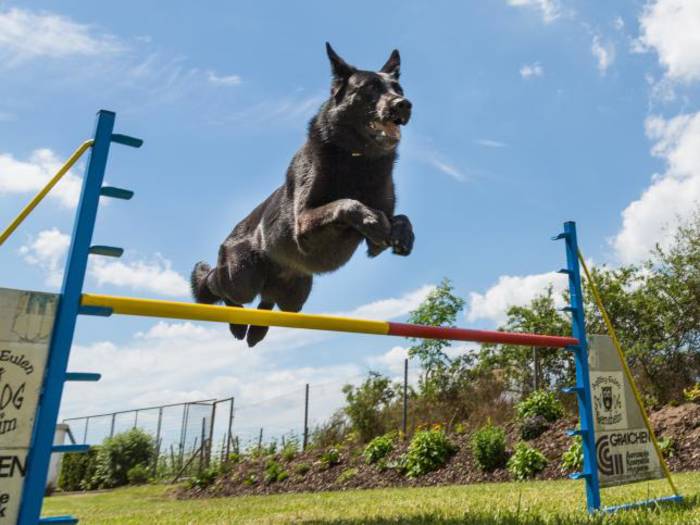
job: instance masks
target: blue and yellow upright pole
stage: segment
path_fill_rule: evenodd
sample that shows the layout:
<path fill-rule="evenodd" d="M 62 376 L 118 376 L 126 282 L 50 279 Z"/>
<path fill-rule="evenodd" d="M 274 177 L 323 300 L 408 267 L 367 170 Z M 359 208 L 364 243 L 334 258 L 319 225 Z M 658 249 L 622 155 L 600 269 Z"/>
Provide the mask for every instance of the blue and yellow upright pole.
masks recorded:
<path fill-rule="evenodd" d="M 72 373 L 66 372 L 78 314 L 82 312 L 81 299 L 89 253 L 111 254 L 119 251 L 113 248 L 91 246 L 100 195 L 119 198 L 130 198 L 131 192 L 117 188 L 102 187 L 111 141 L 138 147 L 142 144 L 140 140 L 113 133 L 115 113 L 101 110 L 98 114 L 88 167 L 84 178 L 57 312 L 50 344 L 45 375 L 27 461 L 27 471 L 20 508 L 19 525 L 34 525 L 38 523 L 77 523 L 77 519 L 71 516 L 63 516 L 41 519 L 40 516 L 51 452 L 82 452 L 88 449 L 88 445 L 53 445 L 54 434 L 65 381 L 99 381 L 99 374 Z"/>
<path fill-rule="evenodd" d="M 571 436 L 580 435 L 582 439 L 584 461 L 583 462 L 583 471 L 570 475 L 574 479 L 584 479 L 586 485 L 587 507 L 589 513 L 599 510 L 601 506 L 600 488 L 597 465 L 594 427 L 588 358 L 588 346 L 586 334 L 584 305 L 578 256 L 579 252 L 575 222 L 569 221 L 564 224 L 564 232 L 558 235 L 554 239 L 564 239 L 567 263 L 567 268 L 560 271 L 568 276 L 570 300 L 570 305 L 564 309 L 571 313 L 572 329 L 572 335 L 579 343 L 566 347 L 574 353 L 576 373 L 576 386 L 564 389 L 565 393 L 577 393 L 579 412 L 579 428 L 568 432 Z"/>

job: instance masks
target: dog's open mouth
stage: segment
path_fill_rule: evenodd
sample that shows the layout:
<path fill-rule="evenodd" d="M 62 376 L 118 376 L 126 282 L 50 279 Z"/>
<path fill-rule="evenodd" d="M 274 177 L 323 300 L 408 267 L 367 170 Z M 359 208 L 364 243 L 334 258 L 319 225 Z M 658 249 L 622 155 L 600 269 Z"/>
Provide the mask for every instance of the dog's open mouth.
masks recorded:
<path fill-rule="evenodd" d="M 376 138 L 380 139 L 389 140 L 395 142 L 399 141 L 401 137 L 401 132 L 399 123 L 390 121 L 383 121 L 375 120 L 370 122 L 368 126 L 372 135 Z"/>

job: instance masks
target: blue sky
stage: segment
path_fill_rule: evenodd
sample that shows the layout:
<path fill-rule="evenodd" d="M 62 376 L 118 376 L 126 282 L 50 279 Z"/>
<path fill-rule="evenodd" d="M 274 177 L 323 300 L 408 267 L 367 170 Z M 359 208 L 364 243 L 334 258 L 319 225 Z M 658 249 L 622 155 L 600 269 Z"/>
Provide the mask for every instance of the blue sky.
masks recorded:
<path fill-rule="evenodd" d="M 700 198 L 699 42 L 700 9 L 693 0 L 656 0 L 616 3 L 563 0 L 495 0 L 488 2 L 353 2 L 351 10 L 324 2 L 207 3 L 205 8 L 186 2 L 80 2 L 64 1 L 0 1 L 0 223 L 6 224 L 76 146 L 90 135 L 97 109 L 117 111 L 117 130 L 146 140 L 141 150 L 113 147 L 106 181 L 136 191 L 133 201 L 102 203 L 94 242 L 126 247 L 124 259 L 92 262 L 86 291 L 188 300 L 186 278 L 197 259 L 214 260 L 219 243 L 239 220 L 281 183 L 289 159 L 304 140 L 307 121 L 329 92 L 329 67 L 323 44 L 327 39 L 346 60 L 362 68 L 379 68 L 395 46 L 402 54 L 402 86 L 414 105 L 414 117 L 405 130 L 395 174 L 400 212 L 412 218 L 417 238 L 413 254 L 406 259 L 386 254 L 370 261 L 360 252 L 338 272 L 318 278 L 305 311 L 357 313 L 400 320 L 445 275 L 469 304 L 461 324 L 495 328 L 508 305 L 525 303 L 550 282 L 562 286 L 550 272 L 563 264 L 562 245 L 548 241 L 565 220 L 577 220 L 584 254 L 598 263 L 616 264 L 639 261 L 656 242 L 665 242 L 676 219 L 688 215 Z M 252 352 L 229 339 L 225 327 L 138 319 L 80 319 L 72 365 L 104 372 L 103 384 L 70 386 L 63 408 L 67 415 L 203 397 L 237 396 L 250 401 L 300 389 L 304 383 L 343 382 L 373 368 L 397 375 L 407 344 L 400 340 L 276 331 Z M 57 291 L 83 165 L 78 167 L 0 250 L 0 286 Z"/>

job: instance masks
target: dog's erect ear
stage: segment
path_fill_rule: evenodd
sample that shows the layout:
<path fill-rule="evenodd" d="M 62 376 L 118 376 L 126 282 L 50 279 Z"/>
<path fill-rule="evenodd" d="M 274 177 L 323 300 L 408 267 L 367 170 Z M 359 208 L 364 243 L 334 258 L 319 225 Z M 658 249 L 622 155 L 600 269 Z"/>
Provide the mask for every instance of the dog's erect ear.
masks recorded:
<path fill-rule="evenodd" d="M 328 42 L 326 42 L 326 50 L 331 63 L 332 72 L 335 79 L 345 79 L 352 75 L 355 70 L 355 68 L 347 63 L 336 53 Z"/>
<path fill-rule="evenodd" d="M 337 100 L 341 99 L 347 79 L 357 70 L 354 67 L 348 64 L 336 53 L 328 42 L 326 42 L 326 50 L 331 63 L 333 78 L 331 93 L 333 97 Z"/>
<path fill-rule="evenodd" d="M 400 75 L 400 57 L 398 49 L 394 49 L 391 54 L 389 58 L 380 71 L 390 75 L 396 79 L 398 79 Z"/>

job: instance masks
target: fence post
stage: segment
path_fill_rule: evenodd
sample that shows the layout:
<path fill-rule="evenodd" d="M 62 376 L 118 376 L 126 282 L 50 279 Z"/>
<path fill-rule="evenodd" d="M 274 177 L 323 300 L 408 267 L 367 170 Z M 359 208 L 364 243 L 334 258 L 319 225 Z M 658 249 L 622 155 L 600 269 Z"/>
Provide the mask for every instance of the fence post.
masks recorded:
<path fill-rule="evenodd" d="M 232 437 L 233 439 L 232 432 L 232 427 L 234 416 L 234 408 L 235 398 L 231 396 L 230 402 L 230 406 L 228 424 L 226 439 L 226 461 L 228 462 L 230 455 L 230 448 Z"/>
<path fill-rule="evenodd" d="M 211 462 L 212 451 L 213 445 L 213 441 L 214 425 L 216 413 L 216 409 L 218 401 L 216 401 L 212 404 L 212 408 L 210 418 L 209 437 L 207 454 L 206 463 L 207 467 L 209 467 Z"/>
<path fill-rule="evenodd" d="M 200 451 L 199 472 L 201 473 L 206 462 L 206 451 L 207 447 L 206 438 L 206 416 L 202 420 L 201 430 Z"/>
<path fill-rule="evenodd" d="M 309 398 L 309 384 L 307 383 L 305 387 L 305 400 L 304 419 L 303 438 L 302 451 L 305 451 L 308 443 L 308 420 Z"/>
<path fill-rule="evenodd" d="M 158 411 L 158 416 L 156 434 L 156 452 L 154 460 L 153 471 L 153 476 L 156 476 L 160 453 L 161 445 L 161 433 L 162 425 L 163 407 L 161 406 Z"/>
<path fill-rule="evenodd" d="M 263 432 L 263 427 L 260 428 L 258 443 L 258 451 L 260 452 L 262 448 Z"/>
<path fill-rule="evenodd" d="M 114 434 L 115 427 L 115 423 L 116 413 L 112 413 L 111 420 L 110 432 L 110 436 L 108 437 L 112 438 Z"/>
<path fill-rule="evenodd" d="M 183 410 L 183 414 L 181 423 L 181 427 L 179 449 L 179 466 L 182 466 L 184 459 L 185 449 L 186 443 L 187 425 L 189 417 L 189 403 L 185 403 Z"/>
<path fill-rule="evenodd" d="M 404 440 L 407 434 L 407 423 L 408 401 L 407 389 L 408 383 L 408 357 L 404 361 L 404 372 L 403 395 L 403 402 L 402 425 L 402 429 Z"/>

